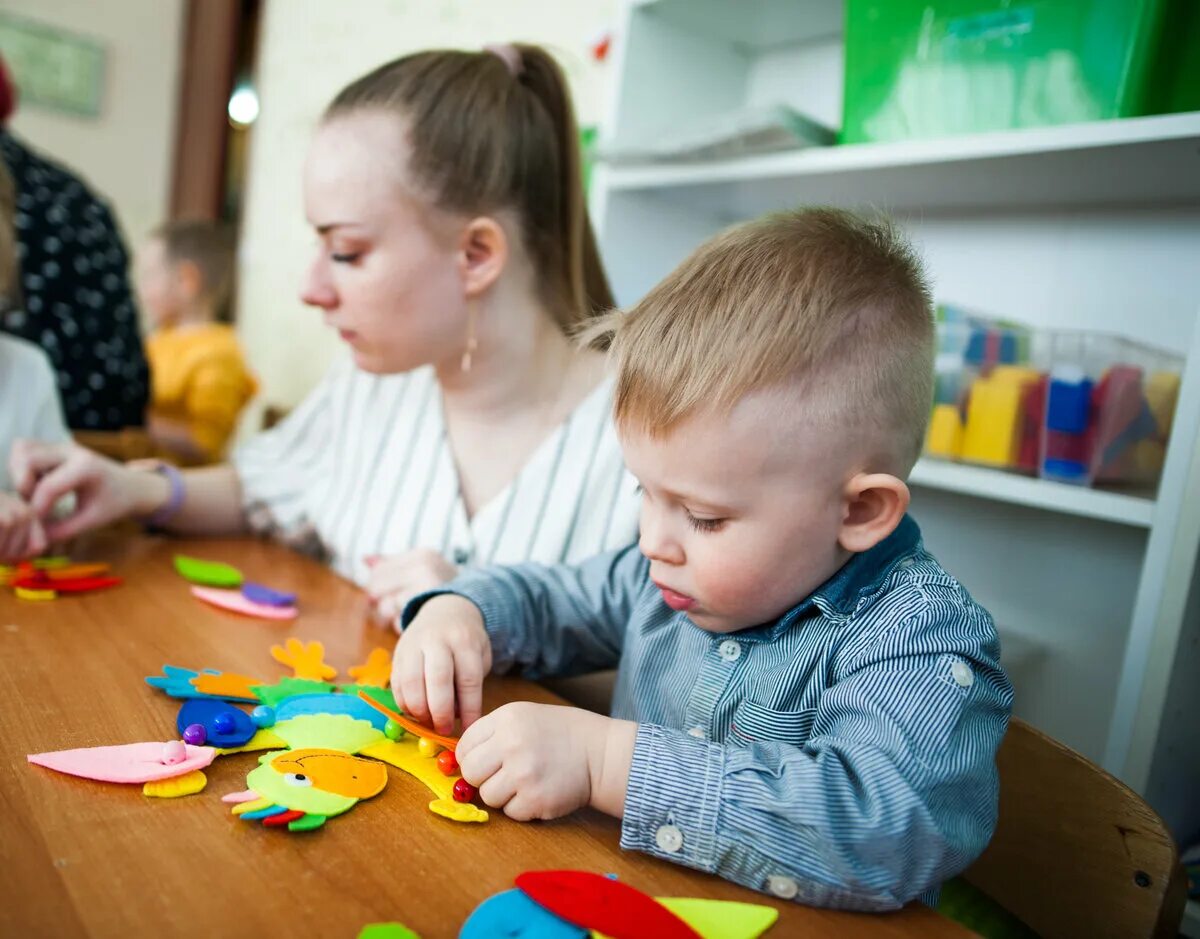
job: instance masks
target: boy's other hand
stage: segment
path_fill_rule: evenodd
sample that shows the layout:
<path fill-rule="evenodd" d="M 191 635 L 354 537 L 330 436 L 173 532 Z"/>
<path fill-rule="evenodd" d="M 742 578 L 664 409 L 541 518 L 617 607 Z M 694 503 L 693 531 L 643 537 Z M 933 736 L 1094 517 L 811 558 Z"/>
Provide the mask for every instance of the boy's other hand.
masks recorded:
<path fill-rule="evenodd" d="M 504 705 L 476 722 L 462 737 L 455 752 L 463 778 L 478 788 L 481 800 L 517 820 L 554 819 L 588 805 L 619 816 L 622 812 L 637 725 L 568 706 L 515 702 Z"/>
<path fill-rule="evenodd" d="M 22 560 L 41 553 L 47 548 L 48 542 L 42 525 L 33 508 L 16 495 L 0 491 L 0 562 L 5 563 Z"/>
<path fill-rule="evenodd" d="M 431 548 L 419 548 L 391 556 L 373 556 L 366 559 L 369 571 L 365 588 L 370 598 L 372 615 L 382 623 L 391 623 L 399 632 L 399 617 L 407 603 L 419 594 L 432 589 L 454 578 L 458 572 L 456 567 Z"/>
<path fill-rule="evenodd" d="M 455 594 L 441 594 L 425 602 L 398 642 L 393 656 L 392 689 L 397 702 L 404 711 L 418 721 L 431 723 L 440 734 L 453 733 L 455 702 L 464 727 L 470 727 L 482 714 L 482 683 L 492 664 L 492 652 L 481 612 L 471 601 Z"/>

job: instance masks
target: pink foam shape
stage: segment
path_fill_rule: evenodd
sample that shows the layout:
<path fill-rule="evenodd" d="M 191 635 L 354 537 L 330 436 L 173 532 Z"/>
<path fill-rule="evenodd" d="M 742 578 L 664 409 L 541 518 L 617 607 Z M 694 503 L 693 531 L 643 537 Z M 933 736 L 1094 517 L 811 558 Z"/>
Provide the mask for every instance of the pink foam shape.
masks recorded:
<path fill-rule="evenodd" d="M 257 603 L 248 599 L 239 590 L 229 590 L 193 585 L 191 589 L 192 594 L 202 601 L 237 614 L 271 620 L 292 620 L 299 614 L 295 606 L 279 607 Z"/>
<path fill-rule="evenodd" d="M 181 762 L 164 763 L 164 742 L 140 742 L 120 745 L 66 750 L 27 755 L 29 762 L 63 773 L 95 780 L 122 783 L 139 783 L 175 777 L 209 766 L 217 754 L 216 748 L 186 745 L 186 756 Z"/>
<path fill-rule="evenodd" d="M 240 803 L 253 801 L 261 797 L 252 790 L 245 790 L 243 791 L 229 793 L 221 797 L 221 801 L 227 803 Z"/>

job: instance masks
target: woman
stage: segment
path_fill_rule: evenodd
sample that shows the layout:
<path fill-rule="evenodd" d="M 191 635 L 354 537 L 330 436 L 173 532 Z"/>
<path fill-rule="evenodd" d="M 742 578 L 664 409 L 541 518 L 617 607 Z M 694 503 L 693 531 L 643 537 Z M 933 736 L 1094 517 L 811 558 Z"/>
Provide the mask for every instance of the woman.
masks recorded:
<path fill-rule="evenodd" d="M 599 354 L 576 351 L 569 333 L 612 301 L 585 215 L 575 121 L 562 73 L 550 55 L 535 46 L 505 46 L 478 53 L 439 51 L 413 54 L 383 66 L 345 88 L 328 108 L 305 167 L 305 211 L 321 242 L 302 293 L 350 347 L 354 365 L 338 366 L 283 425 L 246 443 L 229 465 L 181 474 L 169 467 L 120 466 L 78 447 L 22 444 L 13 449 L 12 471 L 20 490 L 42 514 L 65 492 L 77 493 L 77 511 L 65 521 L 48 523 L 48 537 L 61 538 L 124 515 L 138 515 L 173 532 L 218 534 L 258 529 L 318 549 L 342 573 L 369 587 L 379 615 L 391 619 L 409 596 L 452 577 L 457 564 L 572 560 L 627 542 L 636 535 L 637 492 L 623 465 L 609 415 L 610 390 Z"/>

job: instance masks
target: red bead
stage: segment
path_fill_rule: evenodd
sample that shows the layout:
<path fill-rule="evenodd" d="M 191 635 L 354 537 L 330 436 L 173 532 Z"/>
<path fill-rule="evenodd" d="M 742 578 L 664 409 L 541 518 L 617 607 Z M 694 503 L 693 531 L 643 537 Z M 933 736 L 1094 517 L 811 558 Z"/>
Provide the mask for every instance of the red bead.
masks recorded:
<path fill-rule="evenodd" d="M 477 794 L 477 789 L 460 777 L 454 784 L 452 794 L 455 801 L 463 803 L 473 802 Z"/>
<path fill-rule="evenodd" d="M 436 757 L 437 767 L 445 776 L 453 776 L 459 771 L 459 765 L 453 751 L 449 750 L 445 750 Z"/>

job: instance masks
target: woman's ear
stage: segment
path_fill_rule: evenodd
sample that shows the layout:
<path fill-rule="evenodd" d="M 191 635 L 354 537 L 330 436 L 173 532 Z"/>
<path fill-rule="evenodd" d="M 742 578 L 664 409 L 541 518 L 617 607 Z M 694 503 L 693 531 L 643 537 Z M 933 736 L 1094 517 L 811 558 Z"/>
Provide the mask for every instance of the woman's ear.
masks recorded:
<path fill-rule="evenodd" d="M 465 295 L 468 299 L 475 299 L 487 291 L 498 279 L 508 259 L 509 249 L 506 232 L 494 218 L 483 216 L 470 220 L 462 231 L 459 246 L 459 264 Z"/>
<path fill-rule="evenodd" d="M 904 481 L 890 474 L 868 474 L 862 473 L 852 478 L 844 489 L 843 518 L 838 540 L 841 547 L 851 552 L 860 553 L 868 550 L 888 537 L 899 524 L 907 510 L 910 500 L 910 493 Z"/>

